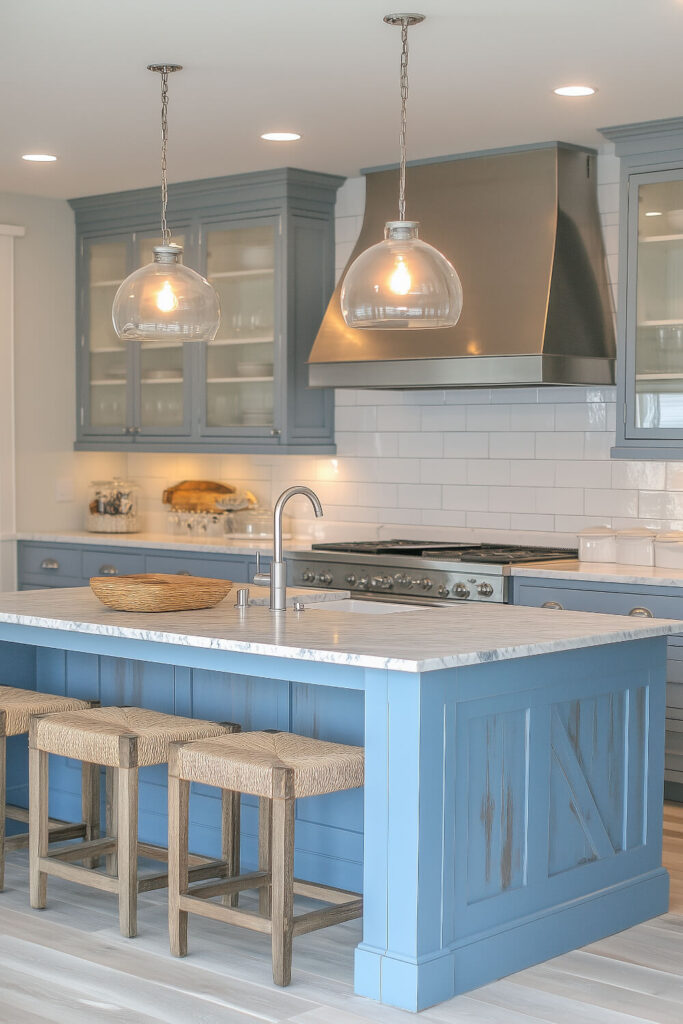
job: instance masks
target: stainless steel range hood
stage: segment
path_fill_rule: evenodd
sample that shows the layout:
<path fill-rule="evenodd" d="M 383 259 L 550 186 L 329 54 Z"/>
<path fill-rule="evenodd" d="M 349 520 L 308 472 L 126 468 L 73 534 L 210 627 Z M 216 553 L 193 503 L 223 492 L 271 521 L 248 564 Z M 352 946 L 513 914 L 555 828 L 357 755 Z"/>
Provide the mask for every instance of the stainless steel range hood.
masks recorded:
<path fill-rule="evenodd" d="M 421 221 L 421 236 L 446 254 L 456 268 L 463 284 L 464 306 L 460 322 L 453 328 L 430 330 L 359 330 L 346 327 L 340 311 L 340 281 L 330 302 L 309 358 L 309 381 L 312 387 L 395 388 L 439 388 L 517 385 L 603 385 L 613 383 L 615 349 L 613 316 L 597 202 L 596 152 L 558 143 L 412 165 L 407 172 L 408 215 Z M 361 233 L 351 259 L 383 237 L 384 222 L 395 217 L 398 171 L 392 168 L 367 173 L 366 211 Z"/>

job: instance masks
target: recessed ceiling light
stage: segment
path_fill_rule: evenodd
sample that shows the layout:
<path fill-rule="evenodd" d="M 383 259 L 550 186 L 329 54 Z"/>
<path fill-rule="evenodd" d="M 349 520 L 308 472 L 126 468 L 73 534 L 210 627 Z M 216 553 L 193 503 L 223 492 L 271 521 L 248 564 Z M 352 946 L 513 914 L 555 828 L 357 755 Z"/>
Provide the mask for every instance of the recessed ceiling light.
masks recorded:
<path fill-rule="evenodd" d="M 24 154 L 22 157 L 23 160 L 34 162 L 53 162 L 57 160 L 56 156 L 48 154 Z"/>
<path fill-rule="evenodd" d="M 662 216 L 662 212 L 660 211 L 646 211 L 645 216 L 648 217 L 655 217 Z"/>
<path fill-rule="evenodd" d="M 558 87 L 553 90 L 555 94 L 568 97 L 581 97 L 595 94 L 596 90 L 595 88 L 589 86 L 579 85 L 567 85 L 569 86 Z"/>
<path fill-rule="evenodd" d="M 292 141 L 300 140 L 301 134 L 294 132 L 269 132 L 261 134 L 260 138 L 267 141 L 275 141 L 279 142 Z"/>

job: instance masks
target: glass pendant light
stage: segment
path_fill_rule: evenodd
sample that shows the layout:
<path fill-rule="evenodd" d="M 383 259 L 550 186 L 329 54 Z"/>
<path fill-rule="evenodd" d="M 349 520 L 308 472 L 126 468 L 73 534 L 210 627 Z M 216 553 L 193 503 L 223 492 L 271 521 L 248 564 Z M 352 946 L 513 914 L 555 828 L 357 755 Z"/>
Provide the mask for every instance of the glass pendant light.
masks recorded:
<path fill-rule="evenodd" d="M 117 335 L 124 341 L 161 342 L 208 342 L 215 338 L 220 320 L 220 304 L 215 290 L 206 279 L 180 262 L 184 247 L 171 243 L 171 233 L 166 220 L 168 193 L 167 188 L 166 157 L 168 133 L 167 119 L 169 74 L 183 69 L 179 64 L 148 65 L 148 69 L 161 75 L 162 110 L 161 115 L 161 191 L 162 205 L 161 228 L 162 244 L 153 248 L 155 261 L 137 270 L 124 280 L 118 289 L 113 303 L 112 318 Z"/>
<path fill-rule="evenodd" d="M 399 220 L 386 222 L 384 240 L 361 253 L 350 266 L 342 283 L 341 296 L 342 315 L 347 325 L 353 328 L 394 329 L 418 329 L 451 327 L 457 323 L 462 309 L 462 286 L 454 267 L 440 251 L 419 239 L 418 234 L 419 222 L 405 220 L 406 122 L 406 110 L 408 94 L 408 28 L 425 20 L 425 16 L 418 14 L 395 14 L 384 17 L 385 23 L 401 26 L 402 42 L 400 73 L 401 111 L 399 193 Z"/>

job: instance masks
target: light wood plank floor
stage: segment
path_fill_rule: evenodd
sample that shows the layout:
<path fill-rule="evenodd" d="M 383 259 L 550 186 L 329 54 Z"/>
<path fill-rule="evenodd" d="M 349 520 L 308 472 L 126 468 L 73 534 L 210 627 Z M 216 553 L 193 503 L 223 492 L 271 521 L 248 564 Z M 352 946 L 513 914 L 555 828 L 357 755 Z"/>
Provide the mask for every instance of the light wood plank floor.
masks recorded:
<path fill-rule="evenodd" d="M 360 922 L 352 922 L 295 939 L 293 980 L 289 989 L 277 989 L 270 984 L 270 961 L 267 937 L 241 930 L 228 929 L 208 920 L 190 919 L 190 957 L 179 962 L 169 955 L 165 939 L 166 907 L 163 894 L 155 893 L 140 897 L 140 938 L 126 941 L 118 933 L 114 900 L 102 893 L 49 879 L 47 911 L 28 910 L 25 853 L 10 855 L 6 891 L 0 895 L 0 1024 L 98 1024 L 106 1022 L 182 1024 L 278 1024 L 407 1024 L 416 1017 L 352 995 L 353 950 L 360 937 Z M 669 805 L 665 809 L 664 860 L 671 874 L 671 910 L 666 915 L 423 1012 L 419 1019 L 434 1024 L 579 1024 L 683 1024 L 683 805 Z"/>

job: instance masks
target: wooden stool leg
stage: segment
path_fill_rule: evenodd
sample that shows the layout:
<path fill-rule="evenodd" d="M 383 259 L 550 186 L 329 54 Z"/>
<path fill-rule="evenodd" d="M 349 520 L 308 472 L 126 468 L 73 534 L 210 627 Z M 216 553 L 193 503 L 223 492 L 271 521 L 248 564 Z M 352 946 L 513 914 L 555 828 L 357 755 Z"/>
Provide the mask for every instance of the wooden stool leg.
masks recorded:
<path fill-rule="evenodd" d="M 0 891 L 4 890 L 5 850 L 6 810 L 6 714 L 4 710 L 0 710 Z"/>
<path fill-rule="evenodd" d="M 105 835 L 112 838 L 118 838 L 118 794 L 116 769 L 107 766 L 106 770 L 105 795 Z M 116 877 L 118 869 L 118 859 L 115 852 L 106 856 L 106 874 Z"/>
<path fill-rule="evenodd" d="M 100 826 L 100 765 L 82 762 L 82 820 L 85 825 L 84 841 L 88 842 L 99 838 Z M 99 864 L 99 857 L 91 857 L 83 859 L 83 866 L 90 868 L 96 868 Z"/>
<path fill-rule="evenodd" d="M 272 821 L 272 801 L 268 798 L 260 797 L 259 803 L 258 848 L 258 867 L 259 871 L 271 872 L 271 843 Z M 259 890 L 259 914 L 271 918 L 272 889 L 271 885 L 264 885 Z"/>
<path fill-rule="evenodd" d="M 43 909 L 46 905 L 47 874 L 40 870 L 39 859 L 47 855 L 48 847 L 48 790 L 49 782 L 47 753 L 37 748 L 35 738 L 35 722 L 31 721 L 29 735 L 29 878 L 30 904 L 32 908 Z"/>
<path fill-rule="evenodd" d="M 221 790 L 222 810 L 222 859 L 227 862 L 229 875 L 233 877 L 239 875 L 240 871 L 240 793 L 227 790 Z M 237 907 L 239 893 L 234 893 L 222 896 L 222 903 L 227 906 Z"/>
<path fill-rule="evenodd" d="M 137 879 L 138 801 L 137 737 L 133 735 L 120 736 L 118 780 L 118 833 L 117 840 L 119 895 L 119 918 L 121 935 L 132 938 L 137 935 Z"/>
<path fill-rule="evenodd" d="M 189 883 L 188 872 L 189 812 L 189 782 L 179 778 L 177 774 L 177 763 L 176 744 L 170 744 L 168 790 L 168 911 L 170 950 L 173 956 L 187 956 L 188 912 L 180 909 L 179 901 L 180 895 L 187 892 Z"/>
<path fill-rule="evenodd" d="M 291 979 L 293 915 L 294 837 L 295 809 L 293 769 L 275 768 L 273 772 L 272 827 L 272 957 L 273 979 L 276 985 L 287 986 Z"/>

